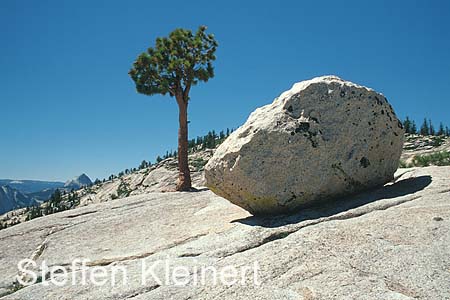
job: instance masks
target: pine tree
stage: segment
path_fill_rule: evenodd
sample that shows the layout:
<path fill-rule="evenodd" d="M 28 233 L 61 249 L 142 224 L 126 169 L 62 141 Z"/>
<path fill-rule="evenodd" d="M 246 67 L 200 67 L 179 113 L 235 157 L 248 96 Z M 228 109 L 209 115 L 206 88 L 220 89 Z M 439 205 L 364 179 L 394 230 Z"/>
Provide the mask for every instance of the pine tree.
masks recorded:
<path fill-rule="evenodd" d="M 140 165 L 139 168 L 139 169 L 143 169 L 147 167 L 148 167 L 148 165 L 147 161 L 143 160 Z"/>
<path fill-rule="evenodd" d="M 37 218 L 42 216 L 42 214 L 41 210 L 39 206 L 32 206 L 29 211 L 27 218 L 29 220 Z"/>
<path fill-rule="evenodd" d="M 441 136 L 445 135 L 445 131 L 444 126 L 442 122 L 440 122 L 439 127 L 439 131 L 438 129 L 437 135 Z"/>
<path fill-rule="evenodd" d="M 200 81 L 207 81 L 214 76 L 212 63 L 215 59 L 215 52 L 218 45 L 212 34 L 206 34 L 206 26 L 201 26 L 195 34 L 185 29 L 177 29 L 170 33 L 169 37 L 157 38 L 155 47 L 149 49 L 138 57 L 129 73 L 135 84 L 138 92 L 146 95 L 165 94 L 175 97 L 179 110 L 178 156 L 179 178 L 177 185 L 177 191 L 191 190 L 191 180 L 188 159 L 188 121 L 187 114 L 190 88 Z"/>
<path fill-rule="evenodd" d="M 416 134 L 417 132 L 417 127 L 415 122 L 413 119 L 411 126 L 411 132 L 412 134 Z"/>
<path fill-rule="evenodd" d="M 195 139 L 192 139 L 188 141 L 188 147 L 189 149 L 193 149 L 195 146 Z"/>
<path fill-rule="evenodd" d="M 407 115 L 406 118 L 403 122 L 404 129 L 406 133 L 413 133 L 410 131 L 412 131 L 411 129 L 412 125 L 411 121 Z"/>
<path fill-rule="evenodd" d="M 198 146 L 203 144 L 203 138 L 201 137 L 197 137 L 196 144 Z"/>
<path fill-rule="evenodd" d="M 435 134 L 435 130 L 433 125 L 432 124 L 431 119 L 429 119 L 429 134 L 434 136 Z"/>
<path fill-rule="evenodd" d="M 424 119 L 424 121 L 420 129 L 420 134 L 425 136 L 430 134 L 428 123 L 426 119 Z"/>
<path fill-rule="evenodd" d="M 450 136 L 450 130 L 448 126 L 446 126 L 445 133 L 446 136 Z"/>
<path fill-rule="evenodd" d="M 215 136 L 215 132 L 213 131 L 209 131 L 207 136 L 206 137 L 206 147 L 204 148 L 211 149 L 215 148 L 216 144 Z"/>
<path fill-rule="evenodd" d="M 61 202 L 62 200 L 61 193 L 59 189 L 56 189 L 54 193 L 51 196 L 47 204 L 46 214 L 51 214 L 63 210 L 62 207 Z"/>
<path fill-rule="evenodd" d="M 56 203 L 59 203 L 61 200 L 62 199 L 60 190 L 58 189 L 57 188 L 53 194 L 52 193 L 51 200 L 52 200 Z"/>

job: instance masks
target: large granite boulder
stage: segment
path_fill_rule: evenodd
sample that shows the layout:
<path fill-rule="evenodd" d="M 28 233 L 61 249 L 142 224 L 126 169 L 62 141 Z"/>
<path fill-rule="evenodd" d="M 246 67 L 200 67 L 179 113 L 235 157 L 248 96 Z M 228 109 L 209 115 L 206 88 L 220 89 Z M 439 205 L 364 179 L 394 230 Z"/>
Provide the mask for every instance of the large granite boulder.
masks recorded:
<path fill-rule="evenodd" d="M 217 150 L 205 168 L 207 185 L 212 191 L 254 214 L 271 214 L 286 213 L 323 201 L 330 201 L 334 198 L 384 184 L 392 179 L 397 168 L 402 149 L 404 131 L 402 125 L 385 97 L 371 89 L 341 79 L 335 76 L 324 76 L 297 83 L 289 90 L 283 93 L 270 104 L 257 109 L 251 114 L 246 123 L 236 130 Z"/>

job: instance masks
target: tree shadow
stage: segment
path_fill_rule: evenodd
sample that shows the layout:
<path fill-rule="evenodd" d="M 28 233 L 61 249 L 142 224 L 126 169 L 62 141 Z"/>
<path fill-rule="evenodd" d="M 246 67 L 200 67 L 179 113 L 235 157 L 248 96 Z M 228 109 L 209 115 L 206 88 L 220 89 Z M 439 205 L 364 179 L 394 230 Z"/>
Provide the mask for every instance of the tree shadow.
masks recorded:
<path fill-rule="evenodd" d="M 339 198 L 330 202 L 323 202 L 317 205 L 302 209 L 298 212 L 289 215 L 267 216 L 252 216 L 241 219 L 234 220 L 231 222 L 237 222 L 248 225 L 272 228 L 298 223 L 307 220 L 311 220 L 330 216 L 371 203 L 384 199 L 389 199 L 408 195 L 422 190 L 432 182 L 431 176 L 419 176 L 398 181 L 392 184 L 386 185 L 380 188 L 370 190 L 351 196 L 343 198 Z"/>

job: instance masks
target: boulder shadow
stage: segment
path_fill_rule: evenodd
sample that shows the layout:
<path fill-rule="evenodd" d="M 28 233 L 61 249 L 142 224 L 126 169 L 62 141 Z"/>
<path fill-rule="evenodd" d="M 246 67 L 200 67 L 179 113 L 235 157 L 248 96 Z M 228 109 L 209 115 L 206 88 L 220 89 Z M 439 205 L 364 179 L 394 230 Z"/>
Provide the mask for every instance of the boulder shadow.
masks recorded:
<path fill-rule="evenodd" d="M 292 214 L 279 215 L 275 216 L 252 216 L 241 219 L 231 221 L 253 226 L 257 226 L 270 228 L 274 228 L 309 220 L 332 216 L 370 203 L 385 199 L 390 199 L 404 196 L 415 193 L 424 189 L 432 182 L 432 177 L 427 175 L 405 179 L 384 186 L 380 188 L 371 189 L 351 196 L 338 198 L 328 202 L 323 201 L 314 206 L 310 206 L 302 209 Z"/>

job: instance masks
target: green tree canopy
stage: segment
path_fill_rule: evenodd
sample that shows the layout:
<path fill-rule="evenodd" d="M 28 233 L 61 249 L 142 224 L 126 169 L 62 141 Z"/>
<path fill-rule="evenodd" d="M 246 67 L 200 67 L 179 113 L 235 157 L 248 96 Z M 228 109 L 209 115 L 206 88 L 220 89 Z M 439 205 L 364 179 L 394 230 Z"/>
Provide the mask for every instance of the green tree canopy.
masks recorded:
<path fill-rule="evenodd" d="M 420 130 L 420 134 L 426 136 L 424 135 L 429 135 L 430 133 L 430 132 L 427 120 L 425 118 L 421 126 Z"/>
<path fill-rule="evenodd" d="M 138 56 L 129 73 L 136 85 L 136 88 L 139 93 L 150 95 L 158 94 L 174 96 L 182 96 L 187 99 L 191 86 L 196 84 L 200 81 L 206 82 L 210 78 L 214 76 L 214 70 L 211 62 L 216 59 L 215 54 L 217 44 L 213 35 L 206 33 L 206 26 L 200 26 L 195 35 L 189 30 L 180 28 L 175 30 L 167 37 L 163 37 L 157 38 L 155 48 L 151 47 L 145 52 Z"/>

